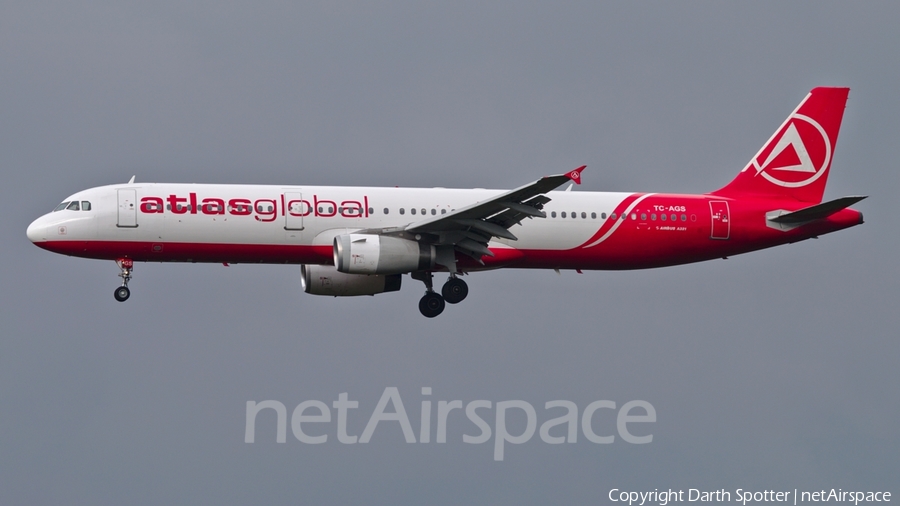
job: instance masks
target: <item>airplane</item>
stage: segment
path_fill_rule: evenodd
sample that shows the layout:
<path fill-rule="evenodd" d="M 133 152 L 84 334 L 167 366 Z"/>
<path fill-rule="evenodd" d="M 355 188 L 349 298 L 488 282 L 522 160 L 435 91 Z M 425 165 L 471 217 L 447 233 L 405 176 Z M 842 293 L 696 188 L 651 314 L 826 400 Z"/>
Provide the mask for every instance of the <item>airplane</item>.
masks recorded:
<path fill-rule="evenodd" d="M 418 308 L 425 317 L 437 317 L 448 304 L 459 304 L 469 293 L 462 275 L 489 269 L 620 270 L 654 268 L 716 259 L 811 238 L 864 223 L 862 213 L 849 208 L 866 196 L 849 196 L 821 202 L 850 88 L 817 87 L 806 96 L 738 175 L 728 185 L 707 194 L 687 194 L 553 191 L 565 184 L 580 184 L 584 165 L 565 174 L 548 176 L 512 190 L 136 183 L 134 177 L 127 183 L 92 188 L 74 194 L 28 226 L 27 237 L 42 249 L 75 257 L 116 260 L 122 281 L 113 293 L 117 302 L 129 299 L 134 262 L 180 262 L 300 264 L 302 289 L 308 294 L 334 296 L 375 295 L 399 290 L 404 273 L 426 285 Z M 434 288 L 433 273 L 449 274 L 439 294 Z"/>

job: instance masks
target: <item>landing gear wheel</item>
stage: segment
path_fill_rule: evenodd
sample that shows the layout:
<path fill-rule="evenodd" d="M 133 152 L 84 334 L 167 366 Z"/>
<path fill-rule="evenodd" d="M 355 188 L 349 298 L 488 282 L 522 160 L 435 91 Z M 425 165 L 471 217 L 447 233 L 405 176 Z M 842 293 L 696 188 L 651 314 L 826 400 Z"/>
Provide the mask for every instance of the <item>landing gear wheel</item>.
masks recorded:
<path fill-rule="evenodd" d="M 126 301 L 130 296 L 130 290 L 127 286 L 132 277 L 131 275 L 134 265 L 133 259 L 127 258 L 121 258 L 116 260 L 117 265 L 121 271 L 118 276 L 122 278 L 122 285 L 114 290 L 114 296 L 117 301 L 122 302 Z"/>
<path fill-rule="evenodd" d="M 461 279 L 456 277 L 452 277 L 442 286 L 442 294 L 445 301 L 451 304 L 456 304 L 464 300 L 468 293 L 467 283 Z"/>
<path fill-rule="evenodd" d="M 114 296 L 117 301 L 122 302 L 126 301 L 130 296 L 130 289 L 126 286 L 119 286 L 114 292 Z"/>
<path fill-rule="evenodd" d="M 434 292 L 426 292 L 426 294 L 420 299 L 419 308 L 422 315 L 428 318 L 433 318 L 442 313 L 445 307 L 445 302 L 442 296 Z"/>

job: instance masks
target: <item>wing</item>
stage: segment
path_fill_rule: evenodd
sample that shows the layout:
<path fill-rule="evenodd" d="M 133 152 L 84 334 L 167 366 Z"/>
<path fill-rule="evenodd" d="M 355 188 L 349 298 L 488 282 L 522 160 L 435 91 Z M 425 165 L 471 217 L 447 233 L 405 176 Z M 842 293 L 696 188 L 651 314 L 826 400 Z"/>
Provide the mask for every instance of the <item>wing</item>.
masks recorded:
<path fill-rule="evenodd" d="M 527 218 L 545 218 L 546 214 L 542 211 L 543 205 L 552 200 L 544 194 L 569 181 L 579 184 L 585 165 L 564 174 L 544 177 L 527 185 L 506 192 L 489 199 L 458 209 L 447 214 L 434 217 L 410 224 L 398 231 L 416 235 L 430 243 L 440 246 L 451 246 L 457 251 L 470 256 L 480 263 L 483 255 L 494 256 L 488 248 L 489 241 L 494 237 L 517 240 L 509 228 Z"/>

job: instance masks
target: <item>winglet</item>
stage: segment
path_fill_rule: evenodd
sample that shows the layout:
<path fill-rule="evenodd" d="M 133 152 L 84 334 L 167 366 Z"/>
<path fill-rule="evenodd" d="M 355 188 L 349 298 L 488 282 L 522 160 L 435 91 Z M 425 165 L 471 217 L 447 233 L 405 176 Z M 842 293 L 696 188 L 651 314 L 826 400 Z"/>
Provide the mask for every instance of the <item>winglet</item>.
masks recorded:
<path fill-rule="evenodd" d="M 571 171 L 565 175 L 576 184 L 581 184 L 581 172 L 587 167 L 584 165 Z"/>

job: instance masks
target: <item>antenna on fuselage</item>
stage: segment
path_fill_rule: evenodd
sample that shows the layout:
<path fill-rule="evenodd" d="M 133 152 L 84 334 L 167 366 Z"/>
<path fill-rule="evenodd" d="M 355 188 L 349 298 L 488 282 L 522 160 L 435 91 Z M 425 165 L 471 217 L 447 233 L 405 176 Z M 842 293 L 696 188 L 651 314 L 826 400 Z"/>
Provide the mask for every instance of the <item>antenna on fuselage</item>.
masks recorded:
<path fill-rule="evenodd" d="M 134 174 L 130 179 L 127 184 L 133 184 L 135 181 L 136 176 Z"/>

